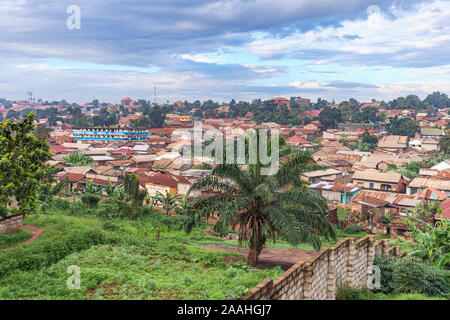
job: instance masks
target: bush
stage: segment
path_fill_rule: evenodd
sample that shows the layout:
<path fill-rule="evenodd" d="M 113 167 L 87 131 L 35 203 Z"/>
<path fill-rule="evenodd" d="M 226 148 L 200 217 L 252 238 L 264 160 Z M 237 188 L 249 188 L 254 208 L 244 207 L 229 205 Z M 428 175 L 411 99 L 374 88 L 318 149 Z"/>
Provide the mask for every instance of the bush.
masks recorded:
<path fill-rule="evenodd" d="M 419 293 L 431 296 L 436 296 L 445 295 L 449 292 L 448 282 L 443 273 L 436 269 L 424 263 L 417 262 L 412 260 L 406 260 L 397 263 L 393 273 L 393 282 L 395 287 L 395 291 L 399 293 Z"/>
<path fill-rule="evenodd" d="M 81 201 L 86 204 L 88 208 L 92 208 L 96 206 L 100 202 L 101 198 L 100 196 L 94 194 L 88 193 L 86 193 L 81 196 Z"/>
<path fill-rule="evenodd" d="M 99 217 L 103 219 L 111 219 L 119 217 L 121 214 L 121 209 L 119 205 L 112 199 L 107 199 L 99 205 L 95 211 L 95 214 Z"/>
<path fill-rule="evenodd" d="M 392 293 L 396 294 L 405 293 L 418 293 L 430 296 L 436 296 L 447 295 L 449 291 L 448 281 L 445 275 L 445 273 L 421 262 L 409 259 L 394 260 L 385 256 L 376 255 L 374 264 L 381 268 L 381 287 L 380 291 L 387 294 Z"/>
<path fill-rule="evenodd" d="M 68 210 L 70 207 L 70 202 L 67 200 L 56 197 L 52 199 L 52 206 L 57 209 Z"/>
<path fill-rule="evenodd" d="M 374 295 L 369 289 L 365 287 L 357 289 L 358 288 L 351 288 L 349 285 L 345 284 L 337 288 L 336 296 L 336 300 L 372 300 Z"/>
<path fill-rule="evenodd" d="M 361 226 L 357 224 L 354 224 L 347 226 L 344 230 L 345 233 L 352 234 L 356 234 L 362 232 L 363 230 Z"/>

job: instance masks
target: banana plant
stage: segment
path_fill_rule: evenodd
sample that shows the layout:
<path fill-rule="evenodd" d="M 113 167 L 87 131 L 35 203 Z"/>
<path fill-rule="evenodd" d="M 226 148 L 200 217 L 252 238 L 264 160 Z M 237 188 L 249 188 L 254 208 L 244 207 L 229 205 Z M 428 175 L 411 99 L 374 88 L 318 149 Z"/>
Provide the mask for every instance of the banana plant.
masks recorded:
<path fill-rule="evenodd" d="M 437 209 L 442 220 L 439 221 L 433 226 L 414 216 L 412 216 L 407 219 L 409 228 L 413 231 L 409 232 L 417 242 L 417 249 L 410 255 L 421 257 L 427 261 L 430 265 L 434 265 L 442 267 L 446 265 L 449 261 L 448 253 L 450 252 L 450 238 L 449 219 L 445 219 L 441 208 Z M 416 226 L 416 224 L 424 227 L 425 231 L 423 231 Z"/>

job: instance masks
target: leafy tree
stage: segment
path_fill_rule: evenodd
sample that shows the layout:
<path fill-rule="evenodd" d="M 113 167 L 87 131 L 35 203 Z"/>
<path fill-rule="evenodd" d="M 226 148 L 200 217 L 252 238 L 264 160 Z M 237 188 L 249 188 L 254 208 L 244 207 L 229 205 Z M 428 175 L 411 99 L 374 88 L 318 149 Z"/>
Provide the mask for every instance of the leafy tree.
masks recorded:
<path fill-rule="evenodd" d="M 34 131 L 34 135 L 40 140 L 45 140 L 49 139 L 50 136 L 49 135 L 50 130 L 43 124 L 37 124 L 35 127 Z"/>
<path fill-rule="evenodd" d="M 424 101 L 425 104 L 433 106 L 437 108 L 446 108 L 450 107 L 450 99 L 446 94 L 438 92 L 434 92 L 433 94 L 428 95 Z"/>
<path fill-rule="evenodd" d="M 339 108 L 341 111 L 343 120 L 346 121 L 350 121 L 352 117 L 353 111 L 348 101 L 344 101 L 339 104 Z"/>
<path fill-rule="evenodd" d="M 81 201 L 86 204 L 89 209 L 94 207 L 100 202 L 101 198 L 101 197 L 95 194 L 90 193 L 86 193 L 81 196 Z"/>
<path fill-rule="evenodd" d="M 322 125 L 327 129 L 330 128 L 334 128 L 336 127 L 338 123 L 342 122 L 342 115 L 341 110 L 327 106 L 327 107 L 323 108 L 319 116 L 319 120 Z"/>
<path fill-rule="evenodd" d="M 60 171 L 60 168 L 53 166 L 47 166 L 47 171 L 45 177 L 43 178 L 38 191 L 38 197 L 37 201 L 38 203 L 37 212 L 41 213 L 45 213 L 46 210 L 57 195 L 63 192 L 63 191 L 67 185 L 68 181 L 61 181 L 57 182 L 53 175 Z"/>
<path fill-rule="evenodd" d="M 413 120 L 408 118 L 395 118 L 390 120 L 390 122 L 387 127 L 388 132 L 394 135 L 408 136 L 410 138 L 414 137 L 416 133 L 420 130 L 420 126 Z"/>
<path fill-rule="evenodd" d="M 81 152 L 74 152 L 67 156 L 62 159 L 62 162 L 67 165 L 71 167 L 84 166 L 93 166 L 93 159 L 90 157 L 86 156 Z"/>
<path fill-rule="evenodd" d="M 48 160 L 51 155 L 49 146 L 47 142 L 38 140 L 33 134 L 34 126 L 33 121 L 34 115 L 30 114 L 22 121 L 14 123 L 8 120 L 0 124 L 0 217 L 4 217 L 16 214 L 24 215 L 34 210 L 37 204 L 37 200 L 39 187 L 47 173 L 47 169 L 44 163 Z M 16 204 L 17 208 L 10 208 L 15 206 Z"/>
<path fill-rule="evenodd" d="M 379 140 L 377 136 L 373 135 L 372 135 L 367 131 L 361 135 L 362 141 L 364 143 L 370 144 L 375 146 L 378 145 Z"/>
<path fill-rule="evenodd" d="M 450 153 L 450 135 L 446 135 L 440 140 L 440 144 L 439 142 L 441 152 L 445 152 L 443 153 L 448 154 Z"/>
<path fill-rule="evenodd" d="M 124 184 L 125 201 L 129 202 L 129 206 L 130 218 L 135 220 L 137 216 L 137 210 L 143 205 L 143 201 L 146 195 L 147 194 L 145 190 L 140 191 L 139 186 L 139 181 L 137 175 L 133 173 L 125 173 Z"/>
<path fill-rule="evenodd" d="M 215 226 L 215 230 L 222 233 L 226 231 L 230 225 L 237 226 L 240 244 L 247 240 L 250 250 L 246 262 L 255 267 L 259 256 L 268 238 L 272 237 L 275 242 L 276 236 L 280 236 L 293 245 L 296 245 L 303 241 L 311 243 L 317 249 L 321 247 L 320 235 L 327 237 L 334 237 L 333 228 L 326 218 L 327 206 L 326 200 L 317 193 L 304 186 L 299 176 L 303 172 L 313 170 L 320 166 L 315 165 L 310 153 L 301 151 L 294 153 L 290 150 L 281 152 L 283 160 L 278 171 L 271 175 L 262 175 L 261 170 L 263 166 L 259 157 L 259 145 L 256 150 L 257 158 L 256 164 L 248 164 L 244 166 L 233 164 L 227 164 L 217 165 L 210 176 L 201 179 L 192 185 L 189 192 L 196 190 L 205 191 L 207 195 L 193 200 L 190 204 L 190 215 L 192 220 L 187 227 L 188 233 L 194 224 L 204 218 L 217 214 L 220 219 Z M 268 150 L 272 149 L 269 143 Z M 261 139 L 257 134 L 257 140 Z"/>

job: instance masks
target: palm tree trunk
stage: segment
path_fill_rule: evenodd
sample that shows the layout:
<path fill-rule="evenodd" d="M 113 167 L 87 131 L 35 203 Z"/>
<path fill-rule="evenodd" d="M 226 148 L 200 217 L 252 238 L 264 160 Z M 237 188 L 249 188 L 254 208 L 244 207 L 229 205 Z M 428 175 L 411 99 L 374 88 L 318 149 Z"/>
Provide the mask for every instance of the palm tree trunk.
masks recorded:
<path fill-rule="evenodd" d="M 250 248 L 250 250 L 247 257 L 247 264 L 253 267 L 256 267 L 257 265 L 258 259 L 260 254 L 262 250 L 258 250 L 257 248 Z"/>

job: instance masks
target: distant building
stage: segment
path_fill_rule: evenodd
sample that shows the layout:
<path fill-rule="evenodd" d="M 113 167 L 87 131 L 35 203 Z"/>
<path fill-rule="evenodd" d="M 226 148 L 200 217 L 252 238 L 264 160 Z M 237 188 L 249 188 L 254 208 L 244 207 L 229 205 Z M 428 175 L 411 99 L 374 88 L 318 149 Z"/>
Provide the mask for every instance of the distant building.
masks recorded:
<path fill-rule="evenodd" d="M 322 196 L 327 200 L 328 204 L 351 204 L 353 199 L 357 194 L 360 189 L 359 187 L 349 183 L 347 184 L 325 181 L 320 181 L 309 186 L 310 189 L 314 189 L 321 193 Z"/>
<path fill-rule="evenodd" d="M 312 102 L 311 101 L 310 99 L 307 99 L 299 97 L 294 97 L 294 100 L 297 104 L 302 105 L 308 105 Z"/>
<path fill-rule="evenodd" d="M 445 136 L 446 135 L 444 130 L 443 129 L 435 128 L 422 128 L 421 132 L 422 134 L 422 138 L 429 139 L 435 139 L 439 140 Z"/>
<path fill-rule="evenodd" d="M 395 172 L 383 172 L 361 171 L 356 171 L 352 178 L 352 183 L 358 186 L 363 189 L 392 192 L 397 193 L 404 193 L 406 190 L 406 186 L 407 182 L 402 175 Z"/>
<path fill-rule="evenodd" d="M 388 135 L 390 136 L 385 136 L 379 140 L 378 147 L 378 149 L 386 151 L 395 152 L 405 151 L 408 147 L 408 137 L 406 136 Z"/>
<path fill-rule="evenodd" d="M 72 133 L 74 140 L 89 141 L 145 141 L 149 140 L 149 134 L 148 130 L 135 130 L 129 129 L 107 128 L 86 128 L 82 129 L 74 129 Z"/>
<path fill-rule="evenodd" d="M 285 98 L 279 97 L 275 98 L 270 99 L 279 107 L 282 105 L 284 105 L 288 107 L 289 109 L 290 105 L 290 100 Z"/>

